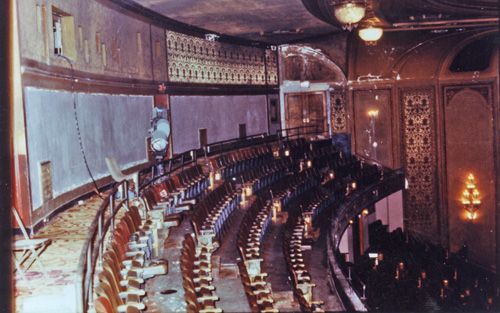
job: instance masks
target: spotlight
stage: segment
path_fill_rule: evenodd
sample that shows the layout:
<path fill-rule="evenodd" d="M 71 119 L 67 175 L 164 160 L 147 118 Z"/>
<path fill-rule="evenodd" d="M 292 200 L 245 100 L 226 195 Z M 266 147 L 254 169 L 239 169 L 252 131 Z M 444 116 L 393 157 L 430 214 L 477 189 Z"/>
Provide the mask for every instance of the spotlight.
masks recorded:
<path fill-rule="evenodd" d="M 157 158 L 162 158 L 166 151 L 168 146 L 168 138 L 170 134 L 170 125 L 167 119 L 165 111 L 159 108 L 153 108 L 152 115 L 150 132 L 151 134 L 151 148 L 154 152 Z"/>
<path fill-rule="evenodd" d="M 170 133 L 170 126 L 167 120 L 161 118 L 156 121 L 153 126 L 153 131 L 151 137 L 151 145 L 153 150 L 158 153 L 164 152 L 166 150 L 168 143 L 168 137 Z"/>

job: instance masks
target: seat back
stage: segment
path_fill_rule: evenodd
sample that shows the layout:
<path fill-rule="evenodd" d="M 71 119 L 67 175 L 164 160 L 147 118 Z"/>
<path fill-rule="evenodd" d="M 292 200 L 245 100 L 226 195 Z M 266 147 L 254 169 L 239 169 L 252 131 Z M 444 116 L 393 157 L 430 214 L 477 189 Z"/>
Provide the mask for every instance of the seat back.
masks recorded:
<path fill-rule="evenodd" d="M 94 308 L 96 312 L 97 313 L 114 313 L 114 311 L 111 303 L 108 298 L 107 298 L 103 296 L 99 296 L 101 297 L 96 297 L 98 298 L 94 300 Z"/>

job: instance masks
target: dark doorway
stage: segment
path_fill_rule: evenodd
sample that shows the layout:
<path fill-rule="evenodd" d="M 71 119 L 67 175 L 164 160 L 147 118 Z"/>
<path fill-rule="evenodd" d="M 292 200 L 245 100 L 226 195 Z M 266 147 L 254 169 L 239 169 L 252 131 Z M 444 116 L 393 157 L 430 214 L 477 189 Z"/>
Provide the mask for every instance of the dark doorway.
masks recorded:
<path fill-rule="evenodd" d="M 247 135 L 246 130 L 246 124 L 239 124 L 239 138 L 241 139 L 246 138 Z"/>
<path fill-rule="evenodd" d="M 205 128 L 201 128 L 203 129 L 199 129 L 199 140 L 200 148 L 202 148 L 208 144 L 208 140 L 207 129 Z"/>

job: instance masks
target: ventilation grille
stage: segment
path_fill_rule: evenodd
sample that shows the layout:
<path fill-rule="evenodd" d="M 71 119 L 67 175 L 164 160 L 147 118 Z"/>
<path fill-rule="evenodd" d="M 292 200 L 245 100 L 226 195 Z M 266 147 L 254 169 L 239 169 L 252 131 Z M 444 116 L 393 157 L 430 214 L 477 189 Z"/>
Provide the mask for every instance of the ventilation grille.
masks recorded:
<path fill-rule="evenodd" d="M 51 162 L 49 161 L 43 161 L 45 162 L 40 162 L 40 183 L 42 194 L 43 201 L 44 203 L 48 201 L 49 200 L 53 199 L 52 180 L 52 175 Z"/>

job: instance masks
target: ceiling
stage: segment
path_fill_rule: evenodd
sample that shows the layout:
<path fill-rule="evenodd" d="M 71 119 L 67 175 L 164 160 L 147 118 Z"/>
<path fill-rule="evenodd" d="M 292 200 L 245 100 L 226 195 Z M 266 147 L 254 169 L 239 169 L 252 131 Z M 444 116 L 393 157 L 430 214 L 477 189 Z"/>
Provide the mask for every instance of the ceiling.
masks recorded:
<path fill-rule="evenodd" d="M 332 0 L 173 0 L 133 0 L 138 4 L 153 11 L 176 21 L 205 29 L 210 32 L 273 44 L 279 44 L 298 41 L 342 31 L 332 16 L 331 9 Z M 498 16 L 498 0 L 382 0 L 376 11 L 377 15 L 384 18 L 392 25 L 399 23 L 405 25 L 406 29 L 416 23 L 441 23 L 448 20 L 463 20 L 493 18 Z"/>

